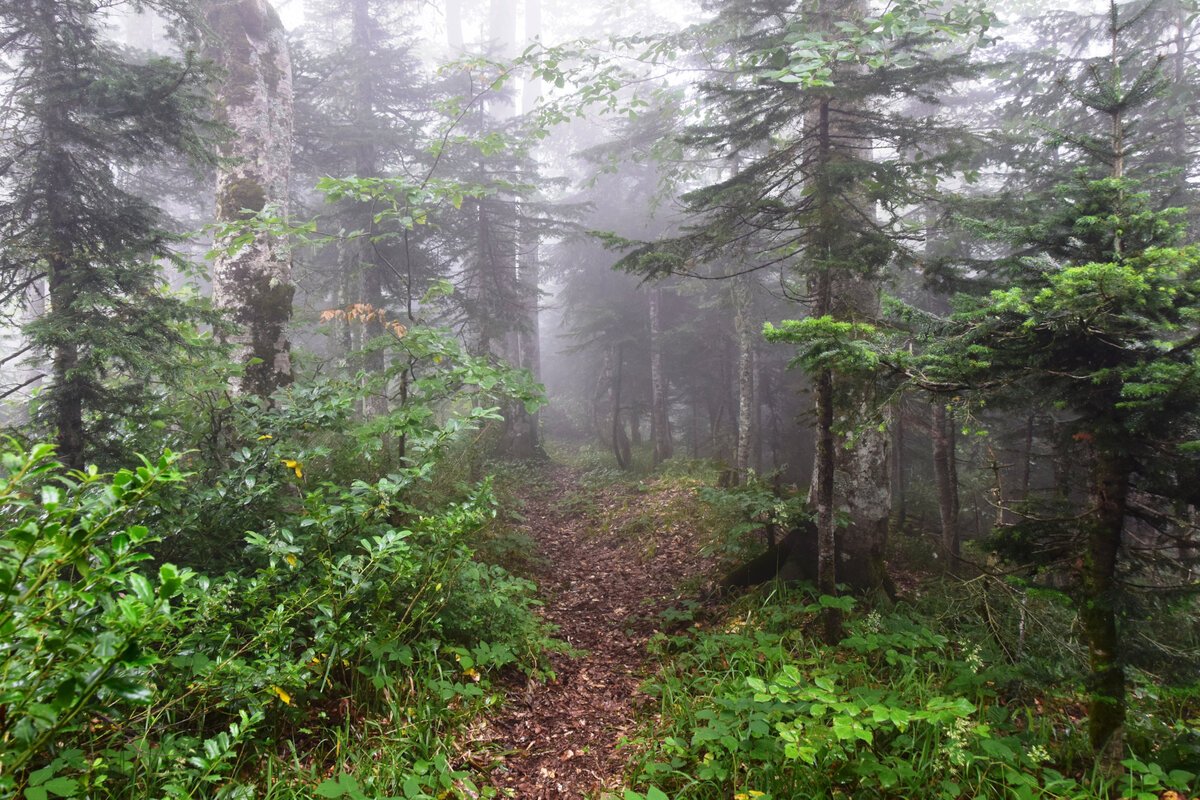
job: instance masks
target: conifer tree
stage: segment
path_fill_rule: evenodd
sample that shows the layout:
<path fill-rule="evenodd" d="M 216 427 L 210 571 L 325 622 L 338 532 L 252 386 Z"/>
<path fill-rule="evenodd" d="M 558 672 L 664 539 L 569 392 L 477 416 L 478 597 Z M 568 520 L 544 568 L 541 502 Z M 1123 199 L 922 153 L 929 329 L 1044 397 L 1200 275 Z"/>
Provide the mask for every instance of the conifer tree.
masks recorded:
<path fill-rule="evenodd" d="M 1126 689 L 1119 609 L 1122 595 L 1121 566 L 1129 563 L 1124 537 L 1134 489 L 1179 498 L 1193 495 L 1186 482 L 1196 469 L 1194 453 L 1200 403 L 1200 251 L 1180 245 L 1182 211 L 1165 207 L 1162 198 L 1171 188 L 1142 183 L 1128 168 L 1141 143 L 1129 124 L 1167 88 L 1156 62 L 1144 63 L 1139 52 L 1124 49 L 1127 27 L 1116 4 L 1109 7 L 1109 55 L 1091 60 L 1069 87 L 1071 96 L 1090 113 L 1090 129 L 1059 131 L 1050 143 L 1069 142 L 1082 154 L 1074 178 L 1058 187 L 1058 200 L 1039 222 L 1007 229 L 1023 267 L 1012 286 L 966 302 L 947 335 L 930 351 L 928 376 L 944 383 L 990 384 L 1009 392 L 1023 389 L 1068 412 L 1071 437 L 1086 454 L 1087 504 L 1059 525 L 1081 565 L 1079 609 L 1089 648 L 1091 671 L 1089 737 L 1098 754 L 1111 765 L 1121 758 Z"/>
<path fill-rule="evenodd" d="M 105 37 L 105 12 L 85 0 L 14 0 L 0 6 L 0 66 L 7 95 L 4 151 L 0 156 L 0 239 L 0 273 L 6 305 L 23 300 L 27 291 L 45 285 L 47 311 L 25 329 L 35 350 L 50 359 L 52 383 L 39 400 L 44 421 L 55 431 L 61 461 L 77 469 L 101 446 L 100 429 L 143 397 L 150 376 L 162 374 L 182 340 L 175 325 L 189 315 L 181 301 L 163 292 L 160 261 L 172 259 L 172 240 L 159 209 L 122 188 L 121 171 L 171 152 L 182 152 L 203 160 L 207 127 L 202 118 L 207 77 L 192 58 L 132 58 Z M 163 0 L 139 4 L 188 26 L 187 3 Z"/>
<path fill-rule="evenodd" d="M 907 206 L 928 201 L 938 178 L 954 167 L 967 136 L 941 125 L 934 114 L 908 114 L 896 98 L 915 98 L 934 104 L 934 94 L 949 92 L 955 80 L 974 73 L 968 57 L 985 32 L 991 18 L 980 6 L 903 2 L 874 17 L 862 2 L 776 2 L 720 4 L 716 19 L 704 31 L 721 36 L 725 71 L 700 89 L 710 109 L 703 124 L 692 128 L 682 138 L 689 146 L 743 162 L 736 174 L 692 192 L 684 198 L 697 224 L 690 234 L 636 250 L 624 265 L 649 274 L 693 272 L 696 262 L 718 259 L 751 246 L 751 262 L 765 268 L 783 265 L 803 277 L 802 295 L 812 316 L 850 324 L 878 318 L 880 281 L 885 269 L 906 255 L 901 217 Z M 822 537 L 823 590 L 831 592 L 836 581 L 876 589 L 887 585 L 883 554 L 888 514 L 886 441 L 874 425 L 860 425 L 871 409 L 870 387 L 826 364 L 808 364 L 816 384 L 818 457 L 813 484 Z M 846 505 L 852 524 L 840 534 L 841 574 L 834 574 L 834 511 Z"/>

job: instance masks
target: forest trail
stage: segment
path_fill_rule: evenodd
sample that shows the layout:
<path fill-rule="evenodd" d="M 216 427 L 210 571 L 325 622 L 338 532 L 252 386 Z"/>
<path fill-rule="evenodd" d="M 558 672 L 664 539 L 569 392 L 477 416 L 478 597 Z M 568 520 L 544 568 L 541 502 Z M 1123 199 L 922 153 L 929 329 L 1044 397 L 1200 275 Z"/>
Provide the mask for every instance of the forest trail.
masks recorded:
<path fill-rule="evenodd" d="M 594 796 L 619 787 L 627 755 L 616 749 L 621 738 L 634 732 L 639 705 L 651 699 L 637 691 L 647 667 L 646 643 L 662 624 L 660 612 L 671 604 L 686 579 L 704 572 L 706 562 L 699 554 L 698 532 L 687 518 L 663 512 L 677 506 L 681 489 L 643 491 L 626 484 L 580 490 L 577 475 L 564 466 L 548 464 L 542 486 L 524 500 L 522 529 L 535 540 L 541 565 L 537 574 L 545 619 L 558 628 L 556 636 L 584 654 L 551 654 L 555 681 L 513 688 L 502 713 L 487 722 L 490 740 L 504 755 L 492 772 L 493 784 L 505 795 L 525 800 L 565 800 Z"/>

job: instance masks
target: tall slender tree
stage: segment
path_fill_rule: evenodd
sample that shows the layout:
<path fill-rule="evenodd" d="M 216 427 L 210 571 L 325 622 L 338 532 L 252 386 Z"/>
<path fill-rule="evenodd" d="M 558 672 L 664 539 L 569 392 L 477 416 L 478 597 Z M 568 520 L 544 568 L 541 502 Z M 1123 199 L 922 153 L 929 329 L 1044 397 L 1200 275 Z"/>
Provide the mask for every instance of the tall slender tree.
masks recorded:
<path fill-rule="evenodd" d="M 144 395 L 148 376 L 162 373 L 180 340 L 174 324 L 187 317 L 183 305 L 163 291 L 160 261 L 175 258 L 162 213 L 151 204 L 122 188 L 121 171 L 168 153 L 183 152 L 202 159 L 208 127 L 203 121 L 205 74 L 191 59 L 131 58 L 106 37 L 105 12 L 87 0 L 13 0 L 0 6 L 0 69 L 6 94 L 3 152 L 0 156 L 0 234 L 5 242 L 0 258 L 5 303 L 22 299 L 28 288 L 46 285 L 47 310 L 25 329 L 35 349 L 51 362 L 51 384 L 39 399 L 42 417 L 54 430 L 62 462 L 77 469 L 102 445 L 100 430 Z M 187 3 L 164 0 L 140 3 L 189 29 Z"/>
<path fill-rule="evenodd" d="M 636 249 L 624 265 L 651 274 L 695 274 L 695 264 L 750 250 L 750 263 L 762 269 L 784 265 L 804 279 L 800 296 L 812 317 L 851 325 L 878 319 L 882 271 L 909 255 L 901 218 L 910 205 L 929 200 L 938 177 L 954 169 L 967 136 L 941 124 L 933 112 L 913 114 L 894 101 L 897 96 L 914 96 L 933 102 L 935 93 L 948 93 L 956 80 L 975 73 L 969 54 L 985 35 L 991 18 L 982 6 L 905 2 L 878 16 L 858 0 L 721 4 L 704 33 L 724 43 L 712 57 L 729 68 L 700 88 L 709 110 L 704 122 L 683 134 L 684 144 L 742 162 L 737 173 L 691 193 L 684 198 L 696 224 L 687 235 Z M 813 498 L 819 511 L 824 590 L 843 582 L 864 588 L 882 588 L 888 583 L 883 558 L 889 510 L 886 439 L 876 424 L 862 424 L 875 408 L 870 385 L 828 363 L 812 362 L 818 443 Z M 835 513 L 839 507 L 847 508 L 850 527 L 835 532 Z M 835 536 L 843 559 L 834 564 Z M 836 620 L 831 618 L 829 636 L 836 637 Z"/>

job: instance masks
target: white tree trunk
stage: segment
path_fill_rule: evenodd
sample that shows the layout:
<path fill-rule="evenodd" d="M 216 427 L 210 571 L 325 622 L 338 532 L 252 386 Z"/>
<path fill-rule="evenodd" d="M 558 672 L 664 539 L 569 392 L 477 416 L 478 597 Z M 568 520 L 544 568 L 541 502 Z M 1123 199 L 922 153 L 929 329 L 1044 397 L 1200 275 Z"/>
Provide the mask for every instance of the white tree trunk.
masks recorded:
<path fill-rule="evenodd" d="M 230 137 L 221 147 L 222 162 L 217 174 L 217 222 L 224 223 L 246 218 L 271 205 L 286 215 L 293 127 L 292 74 L 285 29 L 271 5 L 263 0 L 206 0 L 204 10 L 215 37 L 208 54 L 227 72 L 217 92 L 217 117 L 231 129 Z M 232 255 L 219 255 L 213 265 L 213 306 L 229 311 L 239 330 L 228 338 L 235 346 L 234 359 L 245 366 L 243 377 L 231 389 L 237 393 L 267 396 L 291 380 L 290 347 L 287 328 L 291 316 L 293 292 L 290 259 L 281 240 L 261 232 Z"/>

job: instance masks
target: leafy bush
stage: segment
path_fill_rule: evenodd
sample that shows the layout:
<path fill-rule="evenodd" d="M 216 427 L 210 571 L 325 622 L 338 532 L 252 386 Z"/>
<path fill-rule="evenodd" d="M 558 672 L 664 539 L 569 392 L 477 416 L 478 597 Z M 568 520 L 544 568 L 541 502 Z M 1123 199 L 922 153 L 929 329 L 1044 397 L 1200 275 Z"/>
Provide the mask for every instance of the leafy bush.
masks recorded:
<path fill-rule="evenodd" d="M 1053 698 L 1037 698 L 1026 707 L 1003 693 L 1016 671 L 989 642 L 965 640 L 937 630 L 934 623 L 907 609 L 860 614 L 849 623 L 849 636 L 833 649 L 807 633 L 825 604 L 851 604 L 849 599 L 822 598 L 815 603 L 785 591 L 758 608 L 744 606 L 717 628 L 658 638 L 656 646 L 666 662 L 660 675 L 642 688 L 658 698 L 658 721 L 635 740 L 636 763 L 630 796 L 686 798 L 895 797 L 918 798 L 1089 798 L 1107 795 L 1107 779 L 1074 774 L 1070 748 L 1059 741 L 1054 718 L 1042 719 L 1041 702 L 1050 715 Z M 1124 763 L 1128 773 L 1114 789 L 1129 797 L 1154 797 L 1165 788 L 1184 789 L 1196 778 L 1190 771 L 1132 758 Z"/>
<path fill-rule="evenodd" d="M 148 575 L 139 569 L 152 533 L 141 522 L 161 487 L 182 480 L 169 453 L 152 463 L 104 477 L 93 471 L 63 476 L 48 444 L 24 452 L 11 441 L 0 459 L 5 475 L 0 495 L 4 529 L 0 544 L 0 792 L 11 792 L 22 781 L 35 788 L 31 797 L 51 791 L 63 797 L 77 790 L 74 780 L 52 777 L 58 768 L 45 757 L 60 741 L 87 737 L 98 726 L 153 701 L 150 670 L 161 661 L 154 646 L 164 641 L 177 625 L 177 599 L 191 575 L 165 563 Z M 67 750 L 55 760 L 77 762 L 81 753 Z"/>
<path fill-rule="evenodd" d="M 745 560 L 762 550 L 767 540 L 766 532 L 772 527 L 781 536 L 812 517 L 805 509 L 806 496 L 798 491 L 782 493 L 761 480 L 752 480 L 742 485 L 727 488 L 723 487 L 703 486 L 698 489 L 698 496 L 711 510 L 711 518 L 708 522 L 715 534 L 713 548 L 720 551 L 731 561 Z"/>
<path fill-rule="evenodd" d="M 533 584 L 474 559 L 473 539 L 497 514 L 489 483 L 433 489 L 445 455 L 497 413 L 477 401 L 491 398 L 523 399 L 531 385 L 504 369 L 445 348 L 429 358 L 443 358 L 445 373 L 413 384 L 409 404 L 390 414 L 392 450 L 384 451 L 353 415 L 358 390 L 339 380 L 299 383 L 279 395 L 271 406 L 238 399 L 201 418 L 205 448 L 113 474 L 65 473 L 44 444 L 25 452 L 12 442 L 4 455 L 3 532 L 0 553 L 0 797 L 247 797 L 328 795 L 352 784 L 414 797 L 435 796 L 470 778 L 450 767 L 444 752 L 449 732 L 489 699 L 487 673 L 509 667 L 538 671 L 549 642 L 535 614 Z M 349 764 L 352 752 L 383 735 L 395 750 L 390 776 L 364 754 L 365 777 L 326 782 L 328 764 Z M 365 735 L 376 718 L 409 720 L 404 734 Z"/>

